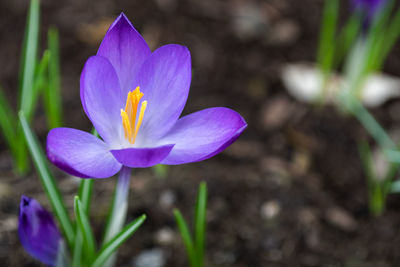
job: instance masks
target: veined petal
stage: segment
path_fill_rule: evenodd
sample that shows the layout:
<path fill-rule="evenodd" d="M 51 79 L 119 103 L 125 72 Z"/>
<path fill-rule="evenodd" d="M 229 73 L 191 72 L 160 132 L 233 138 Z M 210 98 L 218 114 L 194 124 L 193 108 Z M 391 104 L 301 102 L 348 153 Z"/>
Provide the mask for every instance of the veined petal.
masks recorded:
<path fill-rule="evenodd" d="M 148 102 L 147 108 L 139 134 L 139 139 L 145 139 L 156 140 L 167 133 L 176 122 L 180 115 L 183 109 L 187 99 L 191 80 L 191 59 L 189 50 L 186 47 L 178 45 L 166 45 L 154 51 L 148 59 L 143 64 L 134 82 L 135 85 L 139 86 L 144 95 L 142 99 Z"/>
<path fill-rule="evenodd" d="M 117 150 L 111 150 L 111 152 L 118 161 L 122 164 L 129 167 L 134 168 L 143 168 L 152 166 L 158 164 L 166 157 L 167 157 L 174 145 L 169 144 L 163 146 L 151 148 L 129 148 Z"/>
<path fill-rule="evenodd" d="M 56 262 L 59 245 L 61 240 L 61 236 L 51 214 L 46 210 L 34 199 L 29 198 L 23 195 L 20 202 L 18 231 L 20 240 L 26 251 L 33 257 L 47 265 L 54 266 Z"/>
<path fill-rule="evenodd" d="M 142 64 L 151 53 L 151 51 L 147 44 L 141 36 L 132 25 L 128 18 L 122 12 L 110 27 L 103 40 L 98 50 L 97 55 L 107 58 L 113 66 L 119 78 L 120 84 L 125 96 L 127 95 L 128 91 L 134 89 L 132 82 L 137 72 Z"/>
<path fill-rule="evenodd" d="M 116 72 L 110 62 L 105 58 L 98 56 L 92 56 L 87 61 L 81 74 L 80 87 L 81 102 L 87 115 L 93 124 L 97 131 L 104 141 L 110 145 L 115 146 L 119 144 L 123 134 L 120 110 L 124 105 L 125 100 L 122 94 Z"/>
<path fill-rule="evenodd" d="M 47 154 L 50 161 L 64 171 L 72 175 L 84 178 L 106 178 L 112 176 L 119 171 L 122 166 L 114 157 L 109 150 L 107 145 L 100 139 L 86 132 L 70 128 L 55 128 L 50 131 L 47 137 Z"/>
<path fill-rule="evenodd" d="M 200 161 L 212 157 L 223 150 L 237 139 L 247 126 L 245 120 L 236 112 L 230 109 L 221 107 L 207 109 L 185 116 L 178 120 L 176 124 L 166 136 L 161 139 L 161 144 L 170 143 L 176 144 L 170 153 L 161 163 L 173 165 Z"/>

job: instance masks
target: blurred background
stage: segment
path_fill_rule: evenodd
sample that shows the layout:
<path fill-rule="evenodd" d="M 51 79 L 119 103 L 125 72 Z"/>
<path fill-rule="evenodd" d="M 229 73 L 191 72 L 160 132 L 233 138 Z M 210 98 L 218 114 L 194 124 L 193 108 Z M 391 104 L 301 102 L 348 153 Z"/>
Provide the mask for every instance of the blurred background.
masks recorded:
<path fill-rule="evenodd" d="M 400 262 L 400 198 L 395 195 L 389 197 L 386 213 L 376 219 L 368 214 L 366 183 L 357 148 L 357 140 L 370 137 L 357 120 L 339 113 L 335 108 L 328 106 L 318 108 L 298 102 L 287 93 L 280 79 L 281 70 L 288 62 L 315 61 L 318 37 L 323 4 L 323 0 L 232 0 L 228 1 L 206 0 L 151 0 L 145 1 L 69 0 L 61 1 L 41 0 L 41 40 L 46 40 L 47 28 L 54 26 L 59 29 L 60 43 L 63 112 L 65 126 L 89 131 L 92 127 L 81 106 L 79 94 L 79 76 L 86 59 L 95 53 L 109 25 L 123 11 L 153 50 L 164 44 L 177 43 L 188 47 L 192 55 L 193 77 L 185 114 L 212 106 L 224 106 L 237 110 L 250 124 L 239 140 L 221 154 L 203 162 L 169 167 L 166 177 L 159 177 L 150 169 L 133 170 L 128 221 L 146 212 L 148 219 L 135 235 L 120 249 L 118 266 L 187 266 L 186 256 L 172 213 L 173 208 L 180 208 L 187 219 L 191 218 L 199 181 L 206 180 L 209 190 L 208 225 L 206 266 L 398 266 Z M 34 170 L 26 177 L 17 176 L 12 168 L 12 160 L 4 142 L 0 138 L 0 266 L 40 266 L 22 249 L 17 236 L 18 206 L 21 193 L 35 198 L 49 208 L 49 204 Z M 0 81 L 11 104 L 17 101 L 18 74 L 21 48 L 29 0 L 0 1 Z M 116 178 L 95 181 L 91 221 L 98 234 L 102 232 Z M 392 100 L 384 105 L 370 111 L 395 139 L 400 136 L 400 100 Z M 56 176 L 71 212 L 78 181 L 54 168 Z M 400 76 L 400 48 L 396 45 L 384 67 L 385 72 Z M 44 146 L 47 130 L 44 112 L 40 107 L 36 114 L 33 126 Z M 341 4 L 341 16 L 346 17 L 348 13 L 348 2 L 343 0 Z M 40 55 L 46 42 L 42 41 Z"/>

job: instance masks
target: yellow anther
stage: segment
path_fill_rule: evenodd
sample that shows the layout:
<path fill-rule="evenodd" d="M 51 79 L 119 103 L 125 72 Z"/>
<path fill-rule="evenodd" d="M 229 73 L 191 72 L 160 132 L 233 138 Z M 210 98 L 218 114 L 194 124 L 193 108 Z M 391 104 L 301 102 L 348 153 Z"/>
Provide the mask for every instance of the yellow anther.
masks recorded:
<path fill-rule="evenodd" d="M 138 132 L 142 122 L 145 110 L 146 110 L 147 105 L 147 101 L 143 101 L 141 104 L 141 107 L 139 117 L 135 128 L 135 132 L 133 138 L 133 143 L 134 143 Z"/>
<path fill-rule="evenodd" d="M 143 101 L 141 105 L 139 116 L 137 123 L 136 124 L 136 119 L 138 106 L 140 101 L 144 94 L 140 90 L 139 85 L 136 89 L 128 93 L 127 99 L 126 101 L 125 110 L 121 109 L 121 114 L 125 137 L 130 143 L 134 144 L 140 127 L 142 122 L 145 110 L 147 106 L 147 101 Z"/>
<path fill-rule="evenodd" d="M 121 110 L 121 114 L 123 126 L 124 127 L 125 137 L 126 138 L 129 140 L 131 139 L 132 133 L 132 128 L 130 123 L 129 118 L 126 112 L 122 108 Z"/>

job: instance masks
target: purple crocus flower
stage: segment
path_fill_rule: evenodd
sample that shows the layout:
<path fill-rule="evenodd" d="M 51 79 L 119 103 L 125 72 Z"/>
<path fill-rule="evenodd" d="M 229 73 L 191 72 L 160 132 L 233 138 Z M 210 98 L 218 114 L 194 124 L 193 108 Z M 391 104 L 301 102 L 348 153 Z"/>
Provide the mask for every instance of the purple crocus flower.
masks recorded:
<path fill-rule="evenodd" d="M 386 0 L 352 0 L 351 3 L 354 9 L 358 11 L 363 13 L 365 16 L 365 23 L 369 24 L 370 22 L 373 18 L 380 10 L 386 2 Z"/>
<path fill-rule="evenodd" d="M 19 214 L 19 220 L 18 231 L 20 240 L 26 251 L 33 257 L 45 264 L 52 266 L 56 264 L 58 250 L 61 240 L 61 236 L 51 214 L 46 210 L 34 199 L 29 198 L 23 195 L 21 198 Z"/>
<path fill-rule="evenodd" d="M 191 59 L 189 50 L 184 46 L 172 44 L 163 46 L 152 52 L 142 37 L 135 29 L 125 15 L 122 13 L 109 28 L 98 50 L 97 55 L 89 58 L 82 71 L 80 83 L 80 93 L 83 109 L 102 139 L 83 131 L 69 128 L 57 128 L 50 131 L 47 138 L 47 156 L 56 166 L 70 174 L 81 177 L 105 178 L 114 175 L 124 166 L 135 168 L 149 167 L 160 163 L 173 165 L 199 161 L 212 157 L 223 150 L 238 138 L 247 125 L 244 119 L 233 110 L 222 107 L 210 108 L 179 118 L 187 100 L 191 79 Z"/>

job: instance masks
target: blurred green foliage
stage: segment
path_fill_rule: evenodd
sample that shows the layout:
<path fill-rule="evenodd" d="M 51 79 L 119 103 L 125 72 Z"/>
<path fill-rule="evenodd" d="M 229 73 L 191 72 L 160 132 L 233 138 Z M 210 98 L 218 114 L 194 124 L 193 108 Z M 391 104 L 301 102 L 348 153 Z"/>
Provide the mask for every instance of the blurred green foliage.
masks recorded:
<path fill-rule="evenodd" d="M 58 48 L 59 44 L 58 37 L 58 31 L 54 28 L 50 28 L 48 34 L 48 49 L 44 51 L 42 58 L 38 61 L 39 26 L 40 28 L 40 9 L 39 0 L 31 0 L 28 13 L 23 44 L 22 48 L 19 79 L 19 99 L 18 110 L 21 110 L 24 114 L 28 123 L 33 120 L 39 96 L 43 95 L 44 104 L 49 128 L 57 127 L 61 126 L 62 110 L 60 91 L 60 64 Z M 0 128 L 1 132 L 14 160 L 15 171 L 20 174 L 25 174 L 29 169 L 29 159 L 24 136 L 13 107 L 9 103 L 4 93 L 3 88 L 0 88 Z"/>

